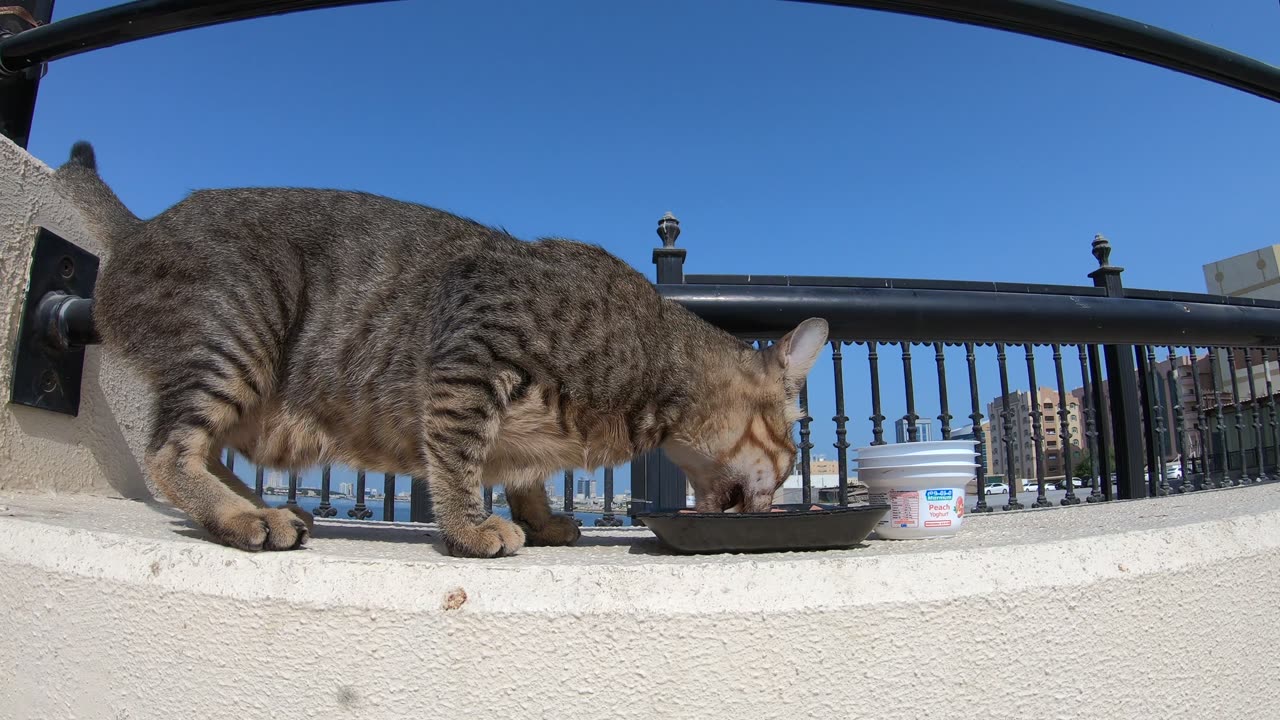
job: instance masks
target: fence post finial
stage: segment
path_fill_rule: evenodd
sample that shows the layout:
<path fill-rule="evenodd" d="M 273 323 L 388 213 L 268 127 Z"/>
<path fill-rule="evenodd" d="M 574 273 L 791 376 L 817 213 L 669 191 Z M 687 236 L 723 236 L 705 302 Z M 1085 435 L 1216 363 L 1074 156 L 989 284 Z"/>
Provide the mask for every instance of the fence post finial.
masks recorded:
<path fill-rule="evenodd" d="M 680 233 L 679 220 L 668 210 L 658 222 L 657 233 L 662 240 L 664 248 L 674 248 L 677 239 Z"/>
<path fill-rule="evenodd" d="M 680 222 L 671 212 L 667 212 L 659 219 L 656 231 L 662 242 L 662 246 L 654 249 L 652 255 L 656 270 L 656 282 L 660 284 L 684 284 L 684 279 L 683 267 L 687 253 L 685 249 L 676 247 L 676 241 L 680 233 Z"/>
<path fill-rule="evenodd" d="M 1101 234 L 1096 234 L 1092 243 L 1092 253 L 1097 260 L 1100 267 L 1110 267 L 1109 259 L 1112 249 L 1111 245 L 1108 239 Z"/>

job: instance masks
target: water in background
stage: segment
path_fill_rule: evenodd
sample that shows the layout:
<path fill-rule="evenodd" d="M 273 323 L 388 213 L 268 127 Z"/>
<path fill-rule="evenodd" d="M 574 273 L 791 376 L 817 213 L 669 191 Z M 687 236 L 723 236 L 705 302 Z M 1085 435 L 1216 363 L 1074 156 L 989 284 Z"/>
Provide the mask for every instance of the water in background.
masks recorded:
<path fill-rule="evenodd" d="M 348 512 L 355 507 L 355 499 L 346 497 L 330 499 L 330 504 L 338 513 L 333 519 L 350 519 Z M 397 522 L 410 522 L 410 503 L 406 500 L 393 502 L 392 519 Z M 382 498 L 366 499 L 366 506 L 373 514 L 368 520 L 384 520 L 384 504 Z M 297 505 L 314 514 L 320 503 L 320 498 L 313 496 L 298 496 Z M 603 517 L 603 513 L 584 512 L 573 513 L 582 523 L 583 527 L 593 527 L 596 520 Z M 270 506 L 281 506 L 285 504 L 286 495 L 264 495 L 264 499 Z M 510 519 L 509 507 L 494 507 L 493 514 Z M 622 520 L 625 525 L 632 525 L 624 511 L 615 511 L 615 517 Z M 557 512 L 563 512 L 557 508 L 552 508 Z"/>

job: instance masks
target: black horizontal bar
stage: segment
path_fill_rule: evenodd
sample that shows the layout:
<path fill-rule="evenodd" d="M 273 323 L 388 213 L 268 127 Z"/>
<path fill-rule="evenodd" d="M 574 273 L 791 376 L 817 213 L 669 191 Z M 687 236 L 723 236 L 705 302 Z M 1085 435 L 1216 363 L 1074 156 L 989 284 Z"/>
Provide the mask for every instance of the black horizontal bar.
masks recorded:
<path fill-rule="evenodd" d="M 198 2 L 187 0 L 140 0 L 56 21 L 0 40 L 0 67 L 10 73 L 53 60 L 133 41 L 184 30 L 242 20 L 307 10 L 390 1 L 386 0 L 217 0 Z"/>
<path fill-rule="evenodd" d="M 1130 288 L 1124 288 L 1124 297 L 1131 298 L 1214 304 L 1222 304 L 1265 308 L 1280 309 L 1280 301 L 1259 298 L 1239 297 L 1191 293 L 1176 291 L 1166 291 Z"/>
<path fill-rule="evenodd" d="M 997 292 L 1102 296 L 1106 290 L 1090 286 L 1079 286 L 981 281 L 962 281 L 921 279 L 822 276 L 751 275 L 705 274 L 684 275 L 687 284 L 724 284 L 846 287 L 989 291 Z"/>
<path fill-rule="evenodd" d="M 683 305 L 706 320 L 734 334 L 755 339 L 778 338 L 808 317 L 822 317 L 831 324 L 831 339 L 857 341 L 1076 343 L 1223 346 L 1280 345 L 1280 309 L 1148 299 L 975 291 L 886 288 L 719 285 L 657 285 L 660 294 Z"/>
<path fill-rule="evenodd" d="M 820 276 L 717 274 L 689 274 L 684 277 L 686 284 L 773 286 L 888 288 L 923 290 L 963 290 L 1010 293 L 1048 294 L 1093 297 L 1106 296 L 1102 287 L 986 281 L 960 281 L 929 279 Z M 1123 293 L 1129 298 L 1199 303 L 1218 305 L 1234 305 L 1280 309 L 1280 301 L 1264 299 L 1172 291 L 1126 288 Z"/>
<path fill-rule="evenodd" d="M 1048 39 L 1136 60 L 1214 82 L 1274 101 L 1280 101 L 1280 68 L 1259 61 L 1192 38 L 1130 19 L 1054 0 L 790 0 L 801 2 L 877 10 L 946 20 Z"/>

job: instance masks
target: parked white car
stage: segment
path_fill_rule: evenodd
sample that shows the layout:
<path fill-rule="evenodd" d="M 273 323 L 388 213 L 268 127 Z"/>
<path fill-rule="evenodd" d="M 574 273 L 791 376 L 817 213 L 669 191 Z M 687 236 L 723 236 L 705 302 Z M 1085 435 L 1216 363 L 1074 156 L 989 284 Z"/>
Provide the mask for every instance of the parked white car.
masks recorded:
<path fill-rule="evenodd" d="M 1006 483 L 1000 482 L 988 483 L 985 488 L 985 495 L 1005 494 L 1009 494 L 1009 487 Z"/>

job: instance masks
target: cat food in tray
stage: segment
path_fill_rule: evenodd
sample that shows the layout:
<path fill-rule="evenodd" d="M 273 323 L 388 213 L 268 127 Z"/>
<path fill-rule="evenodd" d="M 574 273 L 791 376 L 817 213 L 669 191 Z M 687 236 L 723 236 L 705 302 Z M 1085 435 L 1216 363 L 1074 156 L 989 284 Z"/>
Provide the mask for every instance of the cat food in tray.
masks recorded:
<path fill-rule="evenodd" d="M 863 542 L 890 508 L 887 504 L 858 505 L 846 507 L 835 505 L 792 504 L 774 506 L 769 512 L 749 513 L 698 512 L 691 510 L 637 514 L 637 519 L 650 529 L 664 545 L 677 552 L 690 554 L 764 552 L 840 549 L 853 547 Z"/>

